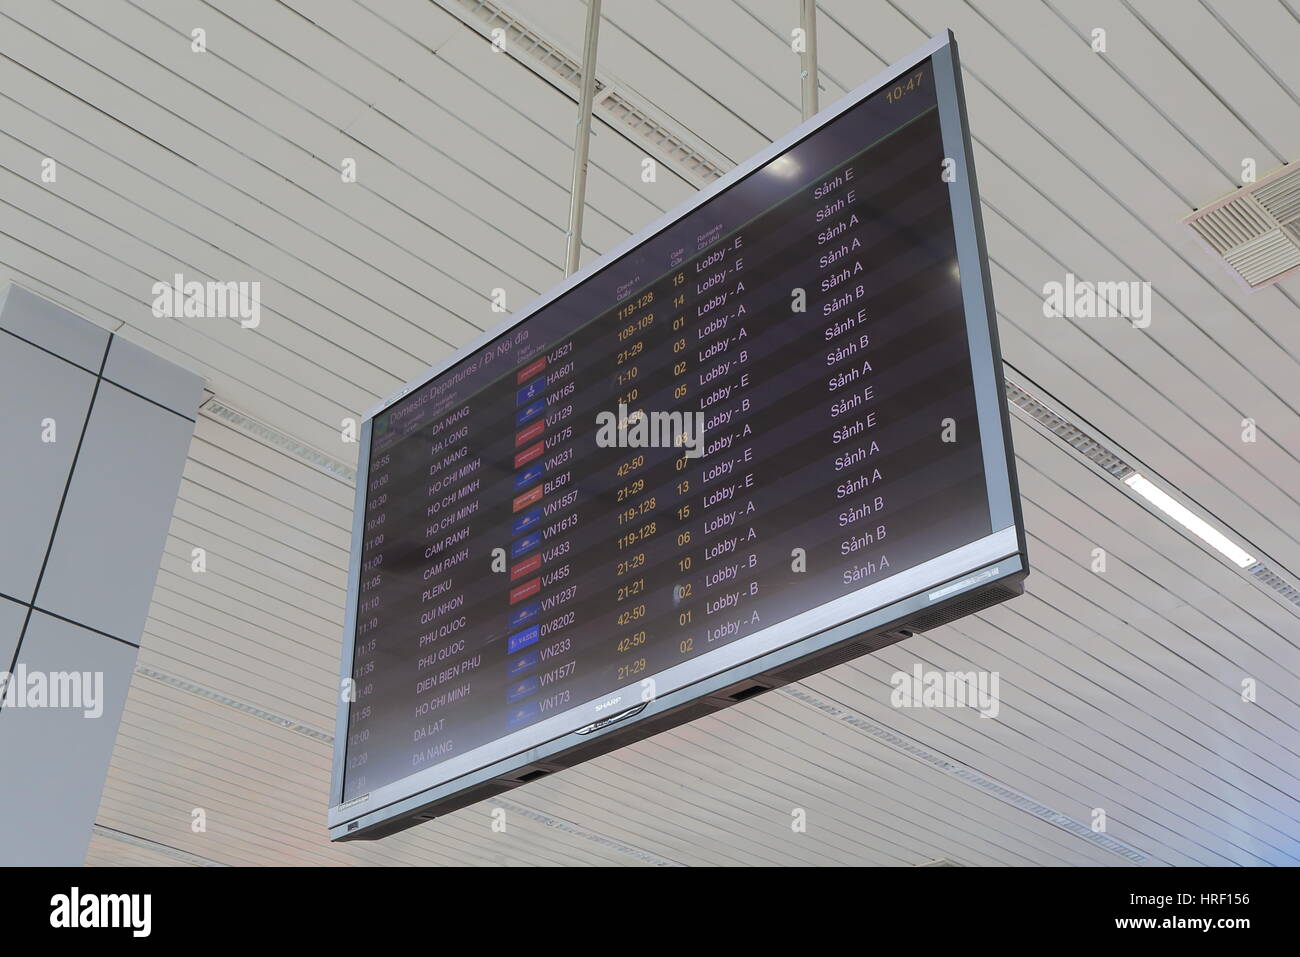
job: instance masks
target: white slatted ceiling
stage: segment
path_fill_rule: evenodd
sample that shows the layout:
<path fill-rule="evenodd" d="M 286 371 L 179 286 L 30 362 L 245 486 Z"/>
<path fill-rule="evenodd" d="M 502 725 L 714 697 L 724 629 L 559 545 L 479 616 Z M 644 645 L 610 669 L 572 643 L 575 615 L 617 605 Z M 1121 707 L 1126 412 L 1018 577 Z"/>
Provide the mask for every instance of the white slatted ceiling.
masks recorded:
<path fill-rule="evenodd" d="M 201 373 L 221 399 L 347 461 L 336 426 L 492 321 L 487 296 L 498 285 L 517 306 L 560 277 L 574 101 L 427 0 L 70 0 L 0 5 L 0 279 L 12 278 Z M 1300 339 L 1294 279 L 1247 297 L 1177 226 L 1189 209 L 1232 190 L 1244 155 L 1265 171 L 1300 154 L 1293 6 L 1267 2 L 1250 18 L 1229 4 L 1049 0 L 1030 4 L 826 0 L 818 29 L 824 104 L 949 25 L 961 44 L 1005 356 L 1028 384 L 1038 383 L 1132 461 L 1192 497 L 1280 568 L 1300 568 L 1296 368 Z M 1015 433 L 1034 571 L 1026 597 L 806 681 L 808 688 L 1086 824 L 1094 807 L 1106 807 L 1110 834 L 1162 863 L 1279 863 L 1300 861 L 1297 617 L 1219 559 L 1165 524 L 1034 429 L 1017 422 Z M 328 846 L 322 829 L 330 760 L 326 744 L 141 675 L 134 684 L 100 813 L 100 824 L 224 863 L 806 863 L 1123 864 L 1117 856 L 776 693 L 517 791 L 509 800 L 562 823 L 512 813 L 508 835 L 492 834 L 484 806 L 372 845 Z M 200 418 L 160 572 L 140 664 L 324 731 L 332 731 L 351 489 L 220 423 Z M 719 153 L 739 161 L 798 121 L 798 62 L 787 46 L 796 6 L 783 0 L 604 2 L 602 77 L 667 115 Z M 691 186 L 662 164 L 656 184 L 640 182 L 641 146 L 599 120 L 593 137 L 585 256 L 609 247 L 689 194 Z M 263 328 L 156 320 L 148 312 L 150 284 L 175 272 L 263 281 Z M 1157 304 L 1152 328 L 1042 319 L 1040 286 L 1070 270 L 1082 278 L 1151 280 Z M 888 707 L 889 674 L 914 664 L 1000 671 L 1004 708 L 999 718 Z M 580 0 L 517 1 L 509 8 L 574 56 L 582 48 Z M 97 835 L 90 863 L 144 863 L 159 854 Z M 33 174 L 46 154 L 60 159 L 58 188 L 38 184 Z M 1085 45 L 1094 25 L 1109 29 L 1105 57 Z M 1260 704 L 1240 703 L 1243 676 L 1260 681 Z M 358 183 L 339 182 L 341 157 L 358 158 Z M 193 26 L 208 30 L 208 55 L 188 51 Z M 1260 442 L 1240 443 L 1242 417 L 1259 421 Z M 791 808 L 808 810 L 808 834 L 791 832 Z M 208 549 L 208 573 L 190 572 L 193 547 Z M 1096 546 L 1109 553 L 1104 577 L 1088 570 Z M 208 833 L 189 830 L 194 807 L 208 810 Z"/>
<path fill-rule="evenodd" d="M 191 866 L 189 862 L 172 856 L 163 851 L 147 848 L 122 841 L 114 837 L 96 833 L 91 839 L 86 859 L 86 866 L 141 867 L 178 867 Z"/>

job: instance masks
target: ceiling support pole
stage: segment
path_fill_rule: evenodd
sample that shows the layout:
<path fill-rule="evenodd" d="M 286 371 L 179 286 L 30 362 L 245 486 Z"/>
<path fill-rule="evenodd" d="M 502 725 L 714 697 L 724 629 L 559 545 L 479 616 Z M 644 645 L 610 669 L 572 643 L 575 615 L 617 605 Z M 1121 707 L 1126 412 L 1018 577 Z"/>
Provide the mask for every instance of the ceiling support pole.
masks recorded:
<path fill-rule="evenodd" d="M 816 0 L 799 0 L 800 12 L 800 23 L 804 37 L 804 51 L 801 55 L 802 105 L 802 116 L 805 121 L 818 112 L 818 72 L 816 50 Z"/>
<path fill-rule="evenodd" d="M 571 199 L 564 275 L 571 275 L 579 269 L 582 230 L 595 83 L 598 32 L 601 13 L 601 0 L 587 0 L 588 8 L 584 42 L 579 113 L 574 146 L 574 162 L 571 186 Z"/>

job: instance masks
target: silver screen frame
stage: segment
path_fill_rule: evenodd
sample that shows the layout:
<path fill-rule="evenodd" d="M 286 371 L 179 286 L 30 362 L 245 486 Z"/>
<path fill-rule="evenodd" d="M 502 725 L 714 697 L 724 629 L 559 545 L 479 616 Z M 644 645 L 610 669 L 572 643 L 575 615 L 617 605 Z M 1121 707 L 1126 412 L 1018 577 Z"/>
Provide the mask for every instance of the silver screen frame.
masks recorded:
<path fill-rule="evenodd" d="M 652 676 L 666 690 L 628 721 L 641 722 L 749 677 L 772 669 L 997 580 L 1024 575 L 1028 569 L 990 281 L 955 38 L 948 30 L 889 67 L 573 275 L 498 325 L 485 332 L 366 412 L 360 433 L 356 491 L 340 675 L 340 686 L 351 677 L 373 418 L 529 317 L 868 97 L 887 87 L 927 58 L 932 58 L 943 146 L 956 174 L 949 186 L 992 529 L 987 536 Z M 577 729 L 642 703 L 628 698 L 641 679 L 619 689 L 342 803 L 350 704 L 339 689 L 328 821 L 331 839 L 364 836 L 364 832 L 518 768 L 526 767 L 577 744 Z"/>

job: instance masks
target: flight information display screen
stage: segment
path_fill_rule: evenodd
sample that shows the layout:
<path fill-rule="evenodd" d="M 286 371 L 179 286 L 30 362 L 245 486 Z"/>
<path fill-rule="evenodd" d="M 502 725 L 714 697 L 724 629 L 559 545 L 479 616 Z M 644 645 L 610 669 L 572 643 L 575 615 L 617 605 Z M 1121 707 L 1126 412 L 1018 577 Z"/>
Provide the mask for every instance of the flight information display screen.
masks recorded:
<path fill-rule="evenodd" d="M 475 750 L 513 735 L 519 752 L 540 743 L 526 732 L 550 718 L 572 713 L 570 732 L 592 719 L 591 705 L 624 688 L 634 702 L 673 668 L 990 534 L 992 528 L 932 62 L 925 60 L 380 412 L 372 420 L 365 497 L 342 801 L 448 762 L 469 768 Z"/>

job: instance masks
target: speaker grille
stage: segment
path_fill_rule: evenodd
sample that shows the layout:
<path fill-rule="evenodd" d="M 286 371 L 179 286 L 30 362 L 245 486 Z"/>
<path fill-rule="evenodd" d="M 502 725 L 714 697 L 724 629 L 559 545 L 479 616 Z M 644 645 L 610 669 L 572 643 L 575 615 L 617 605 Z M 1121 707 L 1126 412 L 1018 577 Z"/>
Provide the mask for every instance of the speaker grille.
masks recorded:
<path fill-rule="evenodd" d="M 855 637 L 845 642 L 832 646 L 819 654 L 796 662 L 787 667 L 768 672 L 766 676 L 780 684 L 786 684 L 873 652 L 910 636 L 911 631 L 897 629 L 878 634 Z"/>
<path fill-rule="evenodd" d="M 1021 589 L 996 585 L 977 590 L 945 607 L 921 615 L 909 620 L 909 626 L 917 631 L 927 631 L 970 614 L 980 611 L 1020 594 Z"/>

